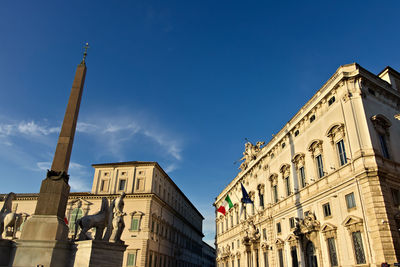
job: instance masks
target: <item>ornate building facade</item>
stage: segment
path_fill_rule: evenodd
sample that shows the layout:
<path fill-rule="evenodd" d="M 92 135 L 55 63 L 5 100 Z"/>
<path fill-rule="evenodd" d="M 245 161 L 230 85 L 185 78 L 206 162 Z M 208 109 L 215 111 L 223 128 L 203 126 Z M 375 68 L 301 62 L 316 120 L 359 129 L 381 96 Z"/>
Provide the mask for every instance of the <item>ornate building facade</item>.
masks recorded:
<path fill-rule="evenodd" d="M 225 267 L 294 266 L 379 266 L 385 262 L 392 264 L 400 260 L 400 179 L 399 175 L 400 163 L 400 133 L 400 74 L 389 66 L 376 76 L 355 63 L 342 66 L 266 145 L 260 142 L 255 145 L 247 143 L 239 173 L 217 197 L 214 206 L 220 207 L 228 194 L 234 205 L 226 214 L 216 213 L 216 233 L 217 265 Z M 241 183 L 245 187 L 254 204 L 242 204 Z"/>
<path fill-rule="evenodd" d="M 126 216 L 124 217 L 125 225 L 121 238 L 128 246 L 124 256 L 123 266 L 140 266 L 144 267 L 179 266 L 185 267 L 204 266 L 215 266 L 215 250 L 203 242 L 202 223 L 204 218 L 195 207 L 159 165 L 155 162 L 119 162 L 121 163 L 99 164 L 92 165 L 95 170 L 92 189 L 90 193 L 82 192 L 70 193 L 66 214 L 70 232 L 69 237 L 73 238 L 75 231 L 75 222 L 83 216 L 93 214 L 99 211 L 103 197 L 114 199 L 124 192 L 126 195 L 124 199 Z M 17 199 L 13 201 L 13 212 L 34 214 L 38 194 L 17 194 Z"/>

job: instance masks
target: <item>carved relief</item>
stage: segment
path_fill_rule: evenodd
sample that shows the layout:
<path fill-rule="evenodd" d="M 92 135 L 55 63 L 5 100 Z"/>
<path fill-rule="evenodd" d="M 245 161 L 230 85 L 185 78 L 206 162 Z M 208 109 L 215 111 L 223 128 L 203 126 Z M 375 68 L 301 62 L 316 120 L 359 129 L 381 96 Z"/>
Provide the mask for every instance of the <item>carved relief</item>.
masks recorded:
<path fill-rule="evenodd" d="M 317 231 L 320 229 L 320 223 L 316 218 L 315 214 L 313 213 L 309 213 L 304 219 L 300 219 L 296 218 L 296 222 L 297 221 L 295 229 L 293 233 L 297 236 L 302 236 L 300 235 L 308 234 L 312 232 Z"/>

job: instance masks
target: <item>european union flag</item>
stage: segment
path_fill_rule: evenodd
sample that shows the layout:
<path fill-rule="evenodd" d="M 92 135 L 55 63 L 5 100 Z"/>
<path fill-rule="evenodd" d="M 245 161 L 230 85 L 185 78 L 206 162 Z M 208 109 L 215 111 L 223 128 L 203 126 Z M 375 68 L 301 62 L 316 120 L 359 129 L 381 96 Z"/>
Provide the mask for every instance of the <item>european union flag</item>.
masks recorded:
<path fill-rule="evenodd" d="M 253 202 L 250 198 L 247 192 L 242 183 L 241 184 L 242 194 L 243 196 L 241 201 L 243 202 L 241 203 L 248 203 L 252 204 Z"/>

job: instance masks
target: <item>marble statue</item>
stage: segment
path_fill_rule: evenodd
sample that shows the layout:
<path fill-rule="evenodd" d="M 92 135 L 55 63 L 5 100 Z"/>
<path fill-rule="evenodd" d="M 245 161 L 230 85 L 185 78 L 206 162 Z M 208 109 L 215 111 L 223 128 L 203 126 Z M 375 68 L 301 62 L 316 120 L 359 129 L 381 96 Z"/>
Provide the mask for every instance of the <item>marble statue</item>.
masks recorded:
<path fill-rule="evenodd" d="M 245 145 L 245 150 L 243 153 L 243 157 L 239 160 L 242 161 L 243 161 L 240 166 L 239 169 L 242 171 L 246 169 L 251 161 L 256 159 L 259 152 L 260 152 L 262 147 L 265 143 L 266 142 L 257 142 L 256 145 L 251 144 L 253 143 L 247 142 Z"/>
<path fill-rule="evenodd" d="M 112 231 L 110 239 L 111 242 L 122 242 L 121 240 L 121 236 L 123 231 L 125 227 L 124 218 L 123 218 L 126 214 L 127 213 L 123 212 L 124 205 L 124 201 L 125 193 L 123 193 L 115 200 L 114 201 L 114 205 L 112 224 Z"/>
<path fill-rule="evenodd" d="M 6 195 L 4 199 L 5 199 L 4 202 L 2 209 L 0 211 L 0 239 L 2 239 L 2 235 L 4 231 L 10 222 L 11 221 L 11 217 L 14 217 L 12 210 L 12 202 L 16 197 L 15 193 L 11 192 L 10 193 Z"/>
<path fill-rule="evenodd" d="M 74 237 L 76 236 L 78 229 L 78 225 L 81 229 L 77 239 L 79 240 L 90 240 L 91 238 L 87 233 L 90 229 L 94 227 L 96 229 L 95 240 L 102 240 L 103 234 L 104 229 L 108 226 L 108 220 L 110 212 L 110 209 L 108 201 L 106 197 L 102 197 L 102 203 L 100 211 L 92 215 L 88 215 L 84 216 L 76 221 L 75 228 L 75 232 Z"/>

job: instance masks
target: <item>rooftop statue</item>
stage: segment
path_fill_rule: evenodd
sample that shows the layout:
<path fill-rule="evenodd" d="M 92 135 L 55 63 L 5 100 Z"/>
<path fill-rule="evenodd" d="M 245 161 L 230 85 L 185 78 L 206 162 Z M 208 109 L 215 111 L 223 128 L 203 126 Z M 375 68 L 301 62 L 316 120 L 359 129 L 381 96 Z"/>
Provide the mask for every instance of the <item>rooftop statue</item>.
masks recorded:
<path fill-rule="evenodd" d="M 239 168 L 241 171 L 246 170 L 250 162 L 256 159 L 258 154 L 261 150 L 262 146 L 266 143 L 258 141 L 255 146 L 251 142 L 247 142 L 245 145 L 245 150 L 243 153 L 243 157 L 239 160 L 243 161 L 240 166 Z"/>

